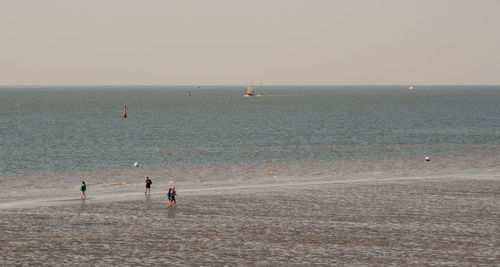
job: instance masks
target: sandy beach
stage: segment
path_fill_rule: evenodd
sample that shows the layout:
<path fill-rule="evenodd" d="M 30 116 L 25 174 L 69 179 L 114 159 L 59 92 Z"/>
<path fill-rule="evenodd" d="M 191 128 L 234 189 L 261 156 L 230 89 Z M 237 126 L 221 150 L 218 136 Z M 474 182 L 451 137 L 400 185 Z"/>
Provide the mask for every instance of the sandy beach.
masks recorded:
<path fill-rule="evenodd" d="M 330 180 L 211 188 L 178 189 L 179 206 L 172 208 L 166 207 L 164 192 L 154 192 L 149 196 L 139 193 L 107 198 L 93 198 L 91 193 L 86 201 L 75 199 L 47 202 L 36 207 L 4 208 L 0 210 L 0 265 L 78 265 L 83 266 L 136 265 L 245 265 L 249 266 L 284 265 L 308 266 L 315 265 L 454 265 L 492 266 L 500 263 L 500 229 L 498 225 L 500 218 L 500 176 L 493 174 L 471 176 L 465 175 L 437 177 L 399 177 L 387 179 Z"/>

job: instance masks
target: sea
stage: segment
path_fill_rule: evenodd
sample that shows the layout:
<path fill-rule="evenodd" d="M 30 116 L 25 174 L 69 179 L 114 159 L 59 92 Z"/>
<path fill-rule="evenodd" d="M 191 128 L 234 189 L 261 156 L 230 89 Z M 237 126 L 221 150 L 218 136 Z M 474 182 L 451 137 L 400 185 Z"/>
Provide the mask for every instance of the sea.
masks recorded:
<path fill-rule="evenodd" d="M 327 180 L 360 178 L 373 179 L 402 176 L 409 177 L 465 173 L 497 173 L 500 167 L 500 86 L 418 86 L 412 91 L 406 86 L 275 86 L 255 85 L 256 96 L 244 98 L 245 86 L 0 86 L 0 203 L 11 203 L 27 199 L 79 197 L 78 189 L 81 181 L 86 181 L 89 192 L 100 194 L 131 192 L 142 186 L 146 175 L 153 179 L 153 190 L 164 190 L 172 184 L 186 187 L 208 183 L 233 184 L 315 179 Z M 127 117 L 123 118 L 124 105 L 127 105 Z"/>

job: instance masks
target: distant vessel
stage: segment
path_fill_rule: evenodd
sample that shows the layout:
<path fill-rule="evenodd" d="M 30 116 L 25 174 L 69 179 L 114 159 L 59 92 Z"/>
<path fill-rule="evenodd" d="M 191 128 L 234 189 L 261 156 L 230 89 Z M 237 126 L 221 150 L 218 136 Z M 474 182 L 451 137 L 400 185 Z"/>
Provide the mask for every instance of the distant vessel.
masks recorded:
<path fill-rule="evenodd" d="M 411 90 L 415 89 L 415 86 L 412 84 L 411 84 L 408 89 Z"/>
<path fill-rule="evenodd" d="M 126 104 L 124 105 L 123 118 L 126 118 L 127 117 L 126 110 Z"/>
<path fill-rule="evenodd" d="M 187 96 L 190 96 L 191 94 L 191 92 L 189 90 L 187 93 Z"/>
<path fill-rule="evenodd" d="M 255 95 L 254 92 L 253 83 L 248 83 L 247 86 L 247 90 L 244 96 L 249 97 L 249 96 L 253 96 Z"/>

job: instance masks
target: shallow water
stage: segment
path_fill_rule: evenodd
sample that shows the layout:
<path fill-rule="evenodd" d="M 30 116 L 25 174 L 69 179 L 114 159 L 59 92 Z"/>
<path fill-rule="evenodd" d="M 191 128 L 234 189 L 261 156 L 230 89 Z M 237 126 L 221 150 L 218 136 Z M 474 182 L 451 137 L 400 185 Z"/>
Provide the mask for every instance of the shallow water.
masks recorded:
<path fill-rule="evenodd" d="M 194 88 L 184 87 L 0 87 L 0 201 L 58 195 L 72 195 L 82 180 L 86 180 L 90 190 L 111 191 L 126 191 L 132 185 L 141 185 L 146 176 L 151 176 L 162 191 L 171 182 L 188 182 L 197 183 L 215 180 L 227 180 L 234 181 L 292 177 L 299 178 L 327 177 L 337 179 L 359 175 L 375 174 L 383 176 L 458 172 L 468 169 L 497 169 L 500 161 L 500 88 L 479 86 L 445 87 L 421 87 L 417 90 L 409 90 L 405 87 L 367 87 L 260 86 L 256 89 L 259 97 L 243 97 L 244 88 L 227 86 Z M 126 119 L 121 118 L 124 103 L 128 105 L 128 115 Z M 423 165 L 422 158 L 431 156 L 431 164 Z M 136 160 L 142 166 L 137 169 L 131 167 Z M 185 96 L 189 89 L 192 96 Z"/>
<path fill-rule="evenodd" d="M 500 87 L 429 87 L 411 91 L 397 87 L 257 87 L 260 97 L 244 98 L 239 87 L 184 88 L 178 87 L 12 88 L 2 87 L 0 91 L 0 243 L 0 265 L 166 265 L 292 265 L 498 265 L 500 198 Z M 177 185 L 180 205 L 174 209 L 165 208 L 165 191 Z M 83 179 L 88 183 L 87 200 L 79 200 L 79 184 Z M 152 196 L 143 195 L 145 176 L 153 179 Z M 128 106 L 128 119 L 120 118 L 123 104 Z M 141 164 L 139 168 L 132 167 L 135 160 Z"/>
<path fill-rule="evenodd" d="M 256 187 L 185 191 L 179 190 L 179 206 L 167 209 L 163 194 L 137 195 L 129 200 L 89 200 L 55 204 L 34 209 L 0 209 L 0 241 L 3 245 L 0 249 L 0 262 L 4 265 L 27 264 L 102 266 L 107 265 L 192 265 L 246 265 L 250 266 L 289 265 L 479 265 L 493 266 L 500 262 L 498 251 L 500 236 L 497 223 L 500 219 L 499 176 L 477 175 L 473 177 L 462 176 L 375 180 L 370 179 L 288 185 L 282 184 Z"/>

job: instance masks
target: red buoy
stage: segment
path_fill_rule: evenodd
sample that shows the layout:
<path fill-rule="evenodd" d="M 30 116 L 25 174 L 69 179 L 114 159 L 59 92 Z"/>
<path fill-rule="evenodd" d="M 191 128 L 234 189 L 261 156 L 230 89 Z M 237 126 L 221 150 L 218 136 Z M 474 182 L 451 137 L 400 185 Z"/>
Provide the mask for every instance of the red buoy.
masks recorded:
<path fill-rule="evenodd" d="M 126 118 L 127 117 L 126 112 L 126 105 L 124 105 L 123 118 Z"/>

